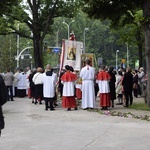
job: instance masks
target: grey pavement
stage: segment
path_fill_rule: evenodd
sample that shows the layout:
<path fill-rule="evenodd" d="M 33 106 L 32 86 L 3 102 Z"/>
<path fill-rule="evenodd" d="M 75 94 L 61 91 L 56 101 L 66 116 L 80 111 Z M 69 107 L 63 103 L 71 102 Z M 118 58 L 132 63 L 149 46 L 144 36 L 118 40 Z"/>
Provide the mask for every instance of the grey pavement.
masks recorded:
<path fill-rule="evenodd" d="M 131 118 L 120 117 L 103 115 L 96 112 L 91 112 L 84 110 L 80 109 L 76 111 L 67 111 L 61 107 L 61 101 L 59 101 L 58 106 L 55 111 L 45 111 L 44 104 L 40 105 L 39 104 L 35 105 L 31 103 L 31 99 L 25 98 L 13 98 L 16 100 L 14 102 L 10 101 L 6 103 L 3 107 L 6 125 L 4 130 L 2 130 L 2 135 L 0 139 L 0 150 L 65 150 L 150 150 L 150 122 L 148 121 Z M 114 105 L 116 107 L 110 110 L 129 112 L 140 114 L 145 114 L 149 115 L 150 113 L 146 111 L 136 111 L 125 108 L 119 105 Z M 134 99 L 135 102 L 143 100 L 141 99 Z M 97 107 L 99 107 L 99 101 L 97 98 Z"/>

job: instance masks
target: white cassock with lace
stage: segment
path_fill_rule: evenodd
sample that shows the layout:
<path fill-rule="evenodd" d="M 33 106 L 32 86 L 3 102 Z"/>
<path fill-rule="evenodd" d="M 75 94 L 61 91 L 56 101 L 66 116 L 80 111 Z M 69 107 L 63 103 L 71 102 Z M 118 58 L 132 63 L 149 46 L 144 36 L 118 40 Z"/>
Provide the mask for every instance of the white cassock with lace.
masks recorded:
<path fill-rule="evenodd" d="M 89 108 L 95 108 L 96 104 L 95 106 L 95 92 L 94 85 L 95 73 L 95 69 L 92 67 L 88 65 L 87 65 L 81 69 L 80 74 L 80 78 L 82 78 L 82 90 L 81 88 L 82 92 L 82 109 Z"/>

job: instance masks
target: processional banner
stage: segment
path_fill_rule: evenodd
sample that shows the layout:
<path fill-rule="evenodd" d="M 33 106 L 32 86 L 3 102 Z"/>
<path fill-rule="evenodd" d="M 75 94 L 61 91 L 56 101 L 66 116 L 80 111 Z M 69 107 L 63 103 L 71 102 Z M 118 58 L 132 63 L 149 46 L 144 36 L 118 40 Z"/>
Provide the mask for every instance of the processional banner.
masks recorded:
<path fill-rule="evenodd" d="M 78 41 L 66 40 L 62 40 L 62 50 L 60 64 L 60 70 L 65 68 L 65 65 L 68 65 L 73 67 L 75 71 L 76 69 L 78 72 L 81 68 L 81 56 L 83 48 L 83 42 Z"/>

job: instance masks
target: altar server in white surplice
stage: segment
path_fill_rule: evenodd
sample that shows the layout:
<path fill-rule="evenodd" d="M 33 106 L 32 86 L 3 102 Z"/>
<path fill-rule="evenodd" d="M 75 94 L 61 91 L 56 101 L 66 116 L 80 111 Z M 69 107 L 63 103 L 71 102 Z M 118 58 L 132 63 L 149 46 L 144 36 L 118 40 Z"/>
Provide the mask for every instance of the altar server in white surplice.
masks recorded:
<path fill-rule="evenodd" d="M 88 58 L 86 61 L 86 66 L 81 69 L 80 74 L 80 78 L 82 78 L 82 107 L 81 105 L 82 109 L 95 108 L 95 95 L 94 84 L 95 74 L 95 70 L 94 68 L 90 66 L 90 61 Z"/>
<path fill-rule="evenodd" d="M 49 63 L 46 67 L 46 71 L 47 72 L 43 73 L 42 79 L 43 87 L 43 94 L 45 101 L 45 110 L 48 110 L 49 106 L 49 102 L 50 104 L 50 109 L 51 111 L 56 109 L 53 108 L 53 104 L 55 95 L 55 87 L 57 80 L 57 76 L 51 69 L 51 67 Z"/>

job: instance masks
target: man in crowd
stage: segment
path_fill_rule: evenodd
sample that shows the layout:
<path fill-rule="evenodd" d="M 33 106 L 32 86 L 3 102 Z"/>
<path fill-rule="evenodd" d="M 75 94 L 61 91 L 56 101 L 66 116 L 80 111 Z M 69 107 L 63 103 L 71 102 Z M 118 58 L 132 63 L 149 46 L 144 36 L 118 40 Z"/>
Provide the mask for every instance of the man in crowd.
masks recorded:
<path fill-rule="evenodd" d="M 11 101 L 15 101 L 13 99 L 13 82 L 14 78 L 13 73 L 9 70 L 11 69 L 7 69 L 7 72 L 4 76 L 4 80 L 7 90 L 7 100 L 9 101 L 11 98 Z M 10 98 L 10 99 L 9 100 L 9 98 Z"/>
<path fill-rule="evenodd" d="M 45 110 L 47 111 L 49 107 L 49 102 L 50 104 L 50 109 L 51 111 L 55 110 L 53 106 L 55 94 L 55 87 L 57 80 L 57 75 L 54 73 L 53 72 L 51 69 L 52 69 L 49 63 L 46 67 L 46 71 L 42 76 L 43 90 L 43 94 L 45 102 Z"/>
<path fill-rule="evenodd" d="M 111 78 L 110 74 L 106 71 L 106 67 L 104 66 L 103 65 L 100 69 L 100 70 L 97 76 L 97 82 L 99 87 L 100 97 L 100 107 L 102 107 L 101 110 L 108 110 L 108 106 L 109 108 L 111 104 L 110 103 L 110 85 L 109 83 Z"/>
<path fill-rule="evenodd" d="M 80 74 L 80 78 L 82 78 L 82 109 L 95 108 L 95 95 L 94 84 L 95 74 L 95 70 L 94 68 L 90 66 L 90 61 L 88 58 L 86 61 L 86 66 L 81 69 Z"/>
<path fill-rule="evenodd" d="M 132 90 L 133 88 L 133 75 L 131 73 L 131 69 L 129 66 L 126 70 L 126 74 L 125 72 L 124 77 L 122 83 L 123 87 L 126 100 L 126 104 L 125 107 L 128 107 L 130 103 L 131 106 L 133 102 Z"/>
<path fill-rule="evenodd" d="M 66 71 L 62 76 L 61 79 L 62 84 L 63 82 L 63 88 L 62 103 L 62 107 L 64 108 L 68 108 L 67 111 L 71 111 L 71 108 L 75 108 L 73 109 L 77 110 L 77 107 L 75 97 L 75 87 L 74 89 L 75 82 L 77 78 L 77 77 L 74 73 L 70 71 L 70 66 L 66 65 L 65 67 Z"/>
<path fill-rule="evenodd" d="M 2 76 L 0 74 L 0 137 L 1 135 L 1 130 L 4 129 L 4 124 L 5 126 L 4 121 L 3 113 L 2 109 L 2 105 L 6 103 L 7 101 L 7 93 L 5 84 Z"/>

